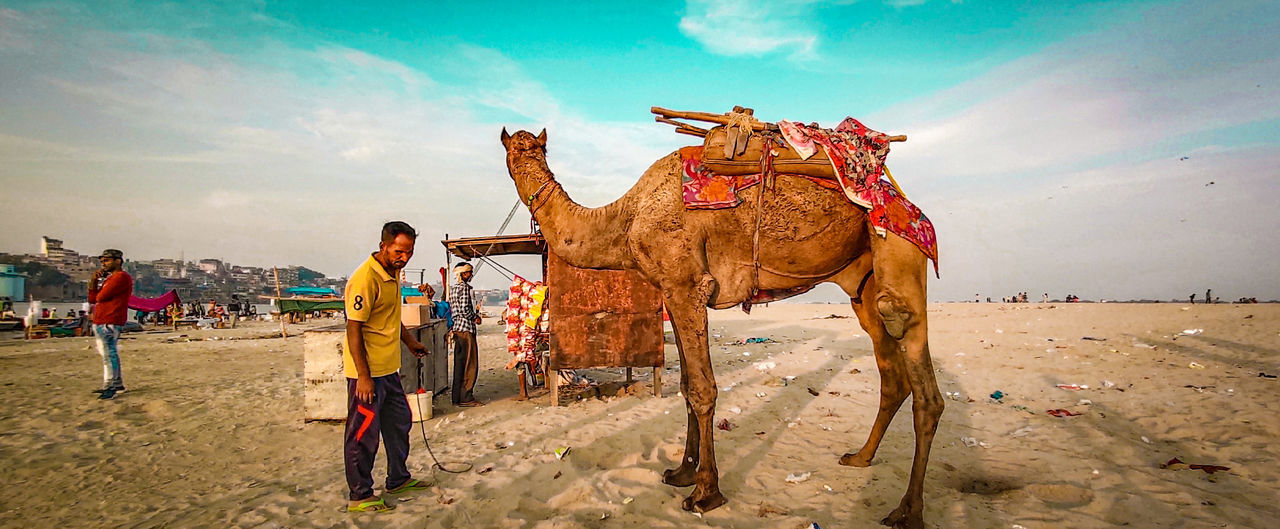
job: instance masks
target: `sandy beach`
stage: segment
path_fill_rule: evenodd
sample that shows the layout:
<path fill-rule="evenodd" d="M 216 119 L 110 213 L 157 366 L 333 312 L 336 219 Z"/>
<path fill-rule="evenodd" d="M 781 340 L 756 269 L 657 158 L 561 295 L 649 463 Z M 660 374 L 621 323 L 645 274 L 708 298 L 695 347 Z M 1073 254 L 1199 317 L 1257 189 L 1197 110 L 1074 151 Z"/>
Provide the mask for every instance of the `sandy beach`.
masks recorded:
<path fill-rule="evenodd" d="M 129 334 L 120 344 L 127 393 L 112 401 L 100 402 L 89 392 L 100 385 L 101 362 L 90 339 L 0 340 L 0 476 L 0 527 L 469 527 L 473 528 L 670 527 L 873 527 L 903 495 L 911 459 L 910 405 L 901 410 L 870 468 L 841 467 L 835 460 L 864 442 L 878 403 L 878 381 L 870 343 L 846 305 L 773 304 L 746 315 L 736 309 L 711 313 L 712 351 L 720 393 L 716 414 L 734 427 L 717 433 L 716 445 L 726 506 L 700 517 L 680 510 L 680 499 L 689 491 L 660 484 L 660 474 L 681 456 L 685 426 L 675 347 L 667 343 L 663 399 L 650 396 L 649 374 L 641 371 L 631 395 L 590 397 L 554 408 L 543 390 L 520 402 L 499 327 L 491 318 L 481 329 L 481 375 L 476 394 L 487 406 L 462 410 L 437 397 L 434 418 L 423 424 L 436 458 L 474 466 L 463 474 L 435 473 L 418 428 L 413 431 L 410 467 L 417 477 L 437 480 L 435 489 L 392 499 L 398 510 L 380 514 L 346 514 L 339 424 L 303 422 L 303 340 L 269 338 L 276 325 L 256 322 L 236 329 Z M 930 304 L 930 348 L 947 406 L 934 445 L 925 490 L 927 526 L 944 528 L 1157 527 L 1164 528 L 1271 527 L 1280 516 L 1279 380 L 1260 376 L 1280 374 L 1280 305 L 1090 304 L 982 304 Z M 1186 463 L 1230 467 L 1216 472 L 1161 464 L 1175 457 Z M 590 370 L 587 374 L 603 383 L 622 379 L 621 370 Z M 776 344 L 724 345 L 748 337 L 770 337 Z M 380 457 L 374 475 L 380 491 L 385 468 Z M 1046 412 L 1060 409 L 1080 415 L 1059 417 Z M 787 476 L 806 474 L 807 480 L 788 484 Z M 552 451 L 572 447 L 562 460 Z"/>

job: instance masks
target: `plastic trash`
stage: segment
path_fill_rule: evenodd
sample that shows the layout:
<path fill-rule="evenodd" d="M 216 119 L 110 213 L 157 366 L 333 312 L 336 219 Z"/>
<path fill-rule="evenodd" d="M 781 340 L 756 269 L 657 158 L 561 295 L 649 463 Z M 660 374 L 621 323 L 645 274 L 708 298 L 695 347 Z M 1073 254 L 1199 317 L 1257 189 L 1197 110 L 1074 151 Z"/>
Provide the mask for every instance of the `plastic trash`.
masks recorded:
<path fill-rule="evenodd" d="M 991 398 L 995 400 L 999 400 L 1003 398 L 1005 395 L 1002 391 L 998 390 L 997 390 L 990 395 Z"/>
<path fill-rule="evenodd" d="M 1182 331 L 1179 335 L 1188 336 L 1192 336 L 1201 334 L 1204 331 L 1201 327 L 1196 329 L 1186 329 Z"/>
<path fill-rule="evenodd" d="M 1017 429 L 1010 433 L 1010 437 L 1023 437 L 1031 433 L 1034 429 L 1033 427 L 1028 425 Z"/>
<path fill-rule="evenodd" d="M 785 480 L 788 483 L 800 483 L 808 480 L 811 475 L 811 472 L 803 472 L 801 473 L 794 473 L 788 474 Z"/>
<path fill-rule="evenodd" d="M 1106 338 L 1101 338 L 1089 336 L 1085 336 L 1081 338 L 1082 340 L 1093 341 L 1106 341 Z"/>
<path fill-rule="evenodd" d="M 1052 409 L 1047 411 L 1048 414 L 1055 417 L 1069 417 L 1078 416 L 1082 414 L 1065 409 Z"/>
<path fill-rule="evenodd" d="M 754 368 L 761 372 L 765 372 L 772 369 L 776 367 L 777 364 L 774 362 L 758 362 L 752 365 Z"/>
<path fill-rule="evenodd" d="M 1067 390 L 1083 390 L 1088 389 L 1088 385 L 1072 384 L 1057 384 L 1056 387 Z"/>
<path fill-rule="evenodd" d="M 1204 369 L 1207 367 L 1203 365 L 1196 362 L 1190 362 L 1188 366 L 1189 368 L 1194 369 Z"/>
<path fill-rule="evenodd" d="M 716 425 L 718 429 L 726 431 L 730 431 L 737 427 L 726 418 L 722 418 Z"/>
<path fill-rule="evenodd" d="M 572 447 L 565 446 L 555 449 L 554 453 L 557 460 L 562 460 L 570 451 Z"/>

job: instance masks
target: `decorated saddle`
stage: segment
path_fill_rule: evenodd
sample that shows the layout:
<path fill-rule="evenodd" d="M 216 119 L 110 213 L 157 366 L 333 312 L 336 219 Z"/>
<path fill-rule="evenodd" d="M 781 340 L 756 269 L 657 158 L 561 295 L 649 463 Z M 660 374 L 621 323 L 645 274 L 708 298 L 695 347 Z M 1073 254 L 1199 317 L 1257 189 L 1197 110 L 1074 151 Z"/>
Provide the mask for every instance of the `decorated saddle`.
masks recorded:
<path fill-rule="evenodd" d="M 682 189 L 686 209 L 716 209 L 736 207 L 741 203 L 739 193 L 777 175 L 806 178 L 819 185 L 843 194 L 853 204 L 867 211 L 869 221 L 879 236 L 891 232 L 912 242 L 933 262 L 936 275 L 938 271 L 937 239 L 933 224 L 921 210 L 906 198 L 884 165 L 891 142 L 899 139 L 868 128 L 856 119 L 848 117 L 832 130 L 813 125 L 781 120 L 776 126 L 755 122 L 763 131 L 736 130 L 745 127 L 741 118 L 706 131 L 704 145 L 681 148 L 679 152 L 682 160 Z"/>

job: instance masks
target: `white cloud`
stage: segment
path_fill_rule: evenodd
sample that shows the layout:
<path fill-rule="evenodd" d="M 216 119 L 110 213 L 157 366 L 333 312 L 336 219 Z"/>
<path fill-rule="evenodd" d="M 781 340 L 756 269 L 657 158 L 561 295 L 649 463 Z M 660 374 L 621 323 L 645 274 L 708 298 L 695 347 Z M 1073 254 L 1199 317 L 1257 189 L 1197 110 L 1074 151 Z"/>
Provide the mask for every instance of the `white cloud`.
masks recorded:
<path fill-rule="evenodd" d="M 780 51 L 788 51 L 792 59 L 810 59 L 815 57 L 819 38 L 817 32 L 811 25 L 812 16 L 811 1 L 797 1 L 755 2 L 728 0 L 690 0 L 686 6 L 686 13 L 679 22 L 681 32 L 700 43 L 710 52 L 730 56 L 757 56 Z"/>
<path fill-rule="evenodd" d="M 0 71 L 18 71 L 16 64 L 37 65 L 14 78 L 17 91 L 0 98 L 1 109 L 24 107 L 25 118 L 0 124 L 0 186 L 22 198 L 9 212 L 10 229 L 0 236 L 1 251 L 29 251 L 28 233 L 62 235 L 71 248 L 93 249 L 110 241 L 136 257 L 211 256 L 249 265 L 304 264 L 338 276 L 347 273 L 374 244 L 378 227 L 387 220 L 407 219 L 425 234 L 417 266 L 438 267 L 443 256 L 434 242 L 449 233 L 456 237 L 492 234 L 517 198 L 498 138 L 502 125 L 474 116 L 475 109 L 500 108 L 524 117 L 510 128 L 550 129 L 552 166 L 578 201 L 597 206 L 620 196 L 672 140 L 649 126 L 592 122 L 566 109 L 537 79 L 497 51 L 463 44 L 455 53 L 470 65 L 467 85 L 439 83 L 427 72 L 357 50 L 327 46 L 304 49 L 268 42 L 249 60 L 219 52 L 200 41 L 95 32 L 62 32 L 56 19 L 19 27 L 16 33 L 37 42 L 59 40 L 60 45 L 0 53 Z M 521 208 L 508 233 L 528 228 L 528 214 Z M 496 287 L 497 274 L 483 274 L 481 286 Z M 42 205 L 73 204 L 56 212 Z M 147 38 L 145 51 L 130 43 Z M 536 274 L 536 259 L 523 272 Z"/>
<path fill-rule="evenodd" d="M 1280 213 L 1267 204 L 1280 203 L 1280 145 L 1242 131 L 1235 148 L 1215 145 L 1214 131 L 1231 131 L 1280 118 L 1280 43 L 1255 37 L 1280 30 L 1276 17 L 1198 10 L 1197 6 L 1164 7 L 1146 12 L 1141 24 L 1113 27 L 1056 44 L 952 89 L 890 108 L 864 120 L 872 126 L 909 134 L 909 142 L 895 146 L 889 161 L 906 192 L 929 214 L 939 230 L 943 279 L 929 290 L 936 299 L 971 299 L 974 291 L 997 298 L 1028 290 L 1047 291 L 1053 296 L 1169 298 L 1211 284 L 1225 296 L 1280 298 L 1280 285 L 1269 279 L 1269 261 L 1280 257 L 1280 246 L 1273 235 L 1280 226 Z M 1239 32 L 1228 37 L 1208 29 L 1228 26 Z"/>

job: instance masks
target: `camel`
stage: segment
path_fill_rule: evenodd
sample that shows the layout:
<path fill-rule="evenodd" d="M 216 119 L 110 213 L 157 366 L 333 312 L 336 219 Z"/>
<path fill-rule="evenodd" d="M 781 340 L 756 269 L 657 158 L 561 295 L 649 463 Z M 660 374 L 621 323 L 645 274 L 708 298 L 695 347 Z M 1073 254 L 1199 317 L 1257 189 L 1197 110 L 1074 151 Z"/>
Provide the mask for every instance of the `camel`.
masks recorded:
<path fill-rule="evenodd" d="M 587 208 L 573 202 L 547 165 L 545 128 L 538 136 L 523 130 L 511 135 L 504 128 L 501 135 L 507 166 L 522 201 L 539 224 L 550 250 L 575 267 L 637 271 L 660 290 L 674 330 L 681 366 L 680 388 L 686 402 L 688 423 L 684 455 L 678 467 L 664 471 L 662 482 L 677 487 L 695 486 L 682 503 L 682 509 L 699 513 L 713 510 L 727 502 L 719 488 L 714 443 L 714 415 L 718 390 L 709 353 L 707 311 L 741 305 L 756 292 L 786 292 L 824 282 L 837 283 L 849 296 L 860 325 L 871 338 L 880 378 L 880 403 L 871 433 L 859 451 L 839 457 L 840 465 L 869 467 L 887 428 L 906 397 L 911 394 L 915 449 L 908 487 L 898 506 L 880 523 L 898 528 L 923 528 L 923 482 L 931 445 L 944 405 L 936 383 L 927 341 L 926 292 L 926 258 L 912 243 L 893 234 L 876 235 L 864 212 L 839 194 L 800 177 L 779 176 L 770 190 L 761 184 L 742 191 L 743 205 L 731 209 L 687 210 L 682 201 L 680 156 L 676 152 L 657 160 L 622 198 L 600 208 Z"/>

